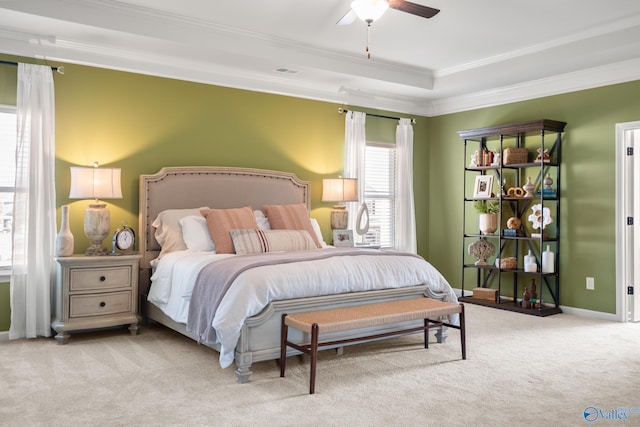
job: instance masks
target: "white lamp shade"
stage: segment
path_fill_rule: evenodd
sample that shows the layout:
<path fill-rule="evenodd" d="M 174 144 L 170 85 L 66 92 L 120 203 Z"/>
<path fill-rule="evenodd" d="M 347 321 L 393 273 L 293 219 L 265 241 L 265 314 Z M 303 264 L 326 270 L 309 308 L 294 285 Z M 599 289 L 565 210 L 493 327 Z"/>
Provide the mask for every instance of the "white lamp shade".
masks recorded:
<path fill-rule="evenodd" d="M 74 199 L 117 199 L 122 198 L 121 181 L 121 168 L 115 168 L 77 167 L 71 167 L 71 182 L 69 198 Z"/>
<path fill-rule="evenodd" d="M 351 3 L 351 8 L 361 20 L 365 22 L 370 23 L 379 19 L 385 12 L 389 6 L 387 1 L 383 0 L 356 0 Z"/>
<path fill-rule="evenodd" d="M 358 194 L 357 179 L 351 178 L 336 178 L 334 179 L 323 179 L 323 188 L 322 201 L 333 202 L 343 202 L 358 201 Z"/>

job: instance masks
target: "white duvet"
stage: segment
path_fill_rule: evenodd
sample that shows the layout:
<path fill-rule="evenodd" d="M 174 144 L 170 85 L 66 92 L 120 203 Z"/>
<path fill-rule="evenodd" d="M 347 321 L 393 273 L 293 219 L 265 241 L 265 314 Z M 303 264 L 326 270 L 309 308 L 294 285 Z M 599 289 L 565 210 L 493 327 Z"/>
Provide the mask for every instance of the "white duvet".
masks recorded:
<path fill-rule="evenodd" d="M 220 346 L 220 364 L 224 369 L 234 362 L 234 351 L 243 325 L 246 319 L 259 313 L 272 301 L 335 294 L 412 286 L 426 284 L 435 292 L 444 293 L 446 302 L 456 302 L 457 298 L 451 286 L 431 264 L 417 257 L 394 255 L 379 256 L 367 255 L 367 250 L 362 250 L 363 255 L 355 257 L 336 257 L 278 265 L 256 267 L 240 274 L 221 301 L 212 323 Z M 187 323 L 189 299 L 199 271 L 211 261 L 235 255 L 225 255 L 207 252 L 179 251 L 165 255 L 156 264 L 148 299 L 176 322 Z"/>

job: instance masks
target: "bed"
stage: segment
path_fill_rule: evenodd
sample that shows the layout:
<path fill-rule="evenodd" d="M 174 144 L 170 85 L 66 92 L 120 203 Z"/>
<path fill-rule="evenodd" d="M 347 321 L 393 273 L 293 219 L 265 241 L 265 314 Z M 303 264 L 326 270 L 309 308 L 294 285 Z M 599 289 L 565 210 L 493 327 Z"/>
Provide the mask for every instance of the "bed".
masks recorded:
<path fill-rule="evenodd" d="M 263 222 L 276 217 L 272 210 L 266 219 L 261 214 L 266 206 L 276 209 L 293 207 L 303 209 L 307 217 L 310 206 L 310 184 L 291 173 L 258 169 L 208 166 L 202 167 L 166 167 L 154 174 L 140 176 L 139 210 L 140 250 L 142 256 L 140 276 L 140 313 L 145 319 L 157 322 L 218 351 L 221 365 L 225 367 L 235 364 L 238 383 L 248 382 L 251 376 L 251 365 L 256 362 L 280 358 L 280 323 L 282 314 L 401 300 L 423 296 L 455 303 L 455 294 L 444 278 L 428 263 L 419 257 L 359 248 L 325 248 L 316 220 L 309 220 L 311 229 L 294 231 L 297 244 L 312 245 L 314 249 L 291 252 L 273 251 L 269 253 L 230 255 L 217 254 L 222 248 L 221 240 L 215 251 L 195 246 L 172 247 L 161 233 L 163 225 L 157 221 L 169 214 L 179 213 L 183 233 L 187 233 L 185 218 L 188 212 L 229 212 L 238 209 L 250 209 L 261 229 Z M 226 294 L 217 297 L 215 317 L 208 314 L 197 280 L 204 281 L 205 271 L 217 273 L 225 263 L 238 263 L 244 258 L 250 260 L 241 272 L 229 275 Z M 408 328 L 408 323 L 337 333 L 334 338 L 343 339 Z M 260 278 L 278 275 L 282 275 L 283 290 L 264 292 Z M 196 307 L 207 322 L 214 318 L 207 332 L 211 338 L 186 320 L 196 317 Z M 359 279 L 373 269 L 372 265 L 381 265 L 390 272 L 377 273 L 376 279 Z M 283 235 L 274 230 L 256 232 L 275 243 Z M 319 277 L 314 285 L 309 277 L 296 276 L 300 270 Z M 233 233 L 236 249 L 240 248 L 239 239 L 246 230 Z M 436 333 L 437 342 L 445 342 L 445 330 Z M 312 290 L 303 290 L 298 282 L 310 283 Z M 300 342 L 308 338 L 301 334 L 289 337 Z M 232 332 L 225 331 L 227 323 L 233 323 Z M 194 240 L 184 234 L 184 239 Z"/>

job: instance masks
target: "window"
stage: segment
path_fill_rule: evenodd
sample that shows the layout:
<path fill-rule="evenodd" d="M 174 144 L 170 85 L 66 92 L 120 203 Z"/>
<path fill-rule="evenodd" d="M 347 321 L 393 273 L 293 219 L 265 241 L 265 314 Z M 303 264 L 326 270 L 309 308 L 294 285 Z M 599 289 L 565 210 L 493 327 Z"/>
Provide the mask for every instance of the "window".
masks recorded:
<path fill-rule="evenodd" d="M 17 133 L 16 128 L 16 111 L 15 107 L 5 106 L 0 106 L 0 271 L 9 269 L 11 265 L 12 241 L 12 229 L 13 203 L 15 188 L 16 156 L 15 158 Z"/>
<path fill-rule="evenodd" d="M 369 231 L 363 237 L 365 244 L 378 245 L 384 248 L 393 248 L 395 244 L 395 201 L 396 153 L 395 145 L 391 144 L 367 142 L 365 153 L 364 196 L 365 202 L 369 211 L 370 221 Z"/>

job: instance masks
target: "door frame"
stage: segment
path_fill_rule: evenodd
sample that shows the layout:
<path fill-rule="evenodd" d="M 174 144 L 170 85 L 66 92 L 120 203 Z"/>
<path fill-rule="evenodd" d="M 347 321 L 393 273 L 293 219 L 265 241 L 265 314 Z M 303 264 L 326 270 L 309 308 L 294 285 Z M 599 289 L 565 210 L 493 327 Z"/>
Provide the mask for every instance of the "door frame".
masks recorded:
<path fill-rule="evenodd" d="M 640 293 L 640 285 L 633 282 L 633 274 L 628 273 L 628 264 L 625 254 L 625 249 L 629 243 L 633 241 L 633 228 L 629 228 L 625 222 L 628 214 L 626 207 L 628 202 L 627 197 L 629 188 L 628 177 L 633 170 L 626 153 L 626 136 L 628 131 L 640 130 L 640 121 L 616 123 L 616 163 L 615 167 L 616 173 L 616 202 L 615 206 L 616 254 L 616 314 L 620 322 L 629 322 L 631 317 L 639 317 L 640 313 L 632 311 L 640 304 L 631 296 L 627 295 L 627 284 L 633 283 L 635 293 Z M 640 141 L 634 141 L 634 158 L 640 155 Z M 636 214 L 634 221 L 638 226 L 640 219 L 640 214 Z M 640 189 L 636 188 L 633 192 L 638 193 Z M 635 304 L 630 305 L 631 301 Z"/>

